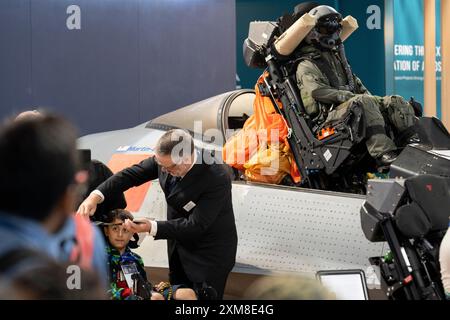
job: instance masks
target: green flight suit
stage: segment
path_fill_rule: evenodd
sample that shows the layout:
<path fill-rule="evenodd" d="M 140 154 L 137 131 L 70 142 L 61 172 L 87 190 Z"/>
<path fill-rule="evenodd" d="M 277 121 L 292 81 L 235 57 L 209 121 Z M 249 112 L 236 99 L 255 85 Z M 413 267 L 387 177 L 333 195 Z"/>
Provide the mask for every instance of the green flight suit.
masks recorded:
<path fill-rule="evenodd" d="M 302 100 L 307 113 L 313 117 L 320 116 L 322 104 L 328 112 L 322 121 L 328 122 L 340 119 L 354 102 L 359 102 L 363 109 L 367 133 L 366 145 L 370 155 L 376 158 L 386 152 L 396 150 L 396 144 L 384 133 L 385 122 L 381 112 L 386 108 L 389 121 L 400 132 L 414 123 L 414 109 L 403 98 L 396 96 L 383 98 L 371 95 L 369 91 L 365 88 L 360 79 L 353 74 L 354 90 L 349 91 L 347 78 L 338 53 L 334 51 L 320 51 L 309 44 L 300 48 L 297 56 L 317 57 L 321 54 L 335 76 L 333 80 L 339 82 L 332 85 L 328 78 L 319 68 L 314 59 L 301 60 L 297 67 L 296 78 Z"/>

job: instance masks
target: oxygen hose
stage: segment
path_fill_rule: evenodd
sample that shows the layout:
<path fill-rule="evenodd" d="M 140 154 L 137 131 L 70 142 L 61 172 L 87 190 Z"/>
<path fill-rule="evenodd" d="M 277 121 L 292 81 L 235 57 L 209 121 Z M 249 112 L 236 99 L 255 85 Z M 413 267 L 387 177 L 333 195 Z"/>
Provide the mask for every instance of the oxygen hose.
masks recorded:
<path fill-rule="evenodd" d="M 350 66 L 347 60 L 343 43 L 338 44 L 338 52 L 339 56 L 347 77 L 349 89 L 349 91 L 354 92 L 355 90 L 355 85 L 352 71 Z"/>

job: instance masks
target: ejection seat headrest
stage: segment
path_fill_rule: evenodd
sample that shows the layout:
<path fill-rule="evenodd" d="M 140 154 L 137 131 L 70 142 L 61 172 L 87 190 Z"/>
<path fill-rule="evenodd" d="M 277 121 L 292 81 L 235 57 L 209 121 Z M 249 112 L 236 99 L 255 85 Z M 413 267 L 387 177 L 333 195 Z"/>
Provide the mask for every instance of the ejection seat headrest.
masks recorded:
<path fill-rule="evenodd" d="M 408 193 L 411 202 L 399 208 L 396 212 L 395 218 L 397 227 L 406 236 L 410 238 L 416 238 L 424 236 L 431 232 L 445 230 L 448 228 L 450 209 L 450 178 L 446 178 L 433 175 L 421 175 L 405 180 L 405 187 Z"/>

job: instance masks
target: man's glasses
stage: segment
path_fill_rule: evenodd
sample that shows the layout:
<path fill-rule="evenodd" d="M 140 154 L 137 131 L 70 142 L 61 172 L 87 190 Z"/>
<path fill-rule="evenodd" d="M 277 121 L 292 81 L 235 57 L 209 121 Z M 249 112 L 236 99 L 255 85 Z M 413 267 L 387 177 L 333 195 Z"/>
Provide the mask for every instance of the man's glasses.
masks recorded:
<path fill-rule="evenodd" d="M 166 170 L 170 170 L 174 169 L 177 165 L 178 164 L 173 164 L 169 166 L 165 166 L 160 163 L 161 162 L 156 161 L 156 162 L 162 169 L 168 171 Z"/>

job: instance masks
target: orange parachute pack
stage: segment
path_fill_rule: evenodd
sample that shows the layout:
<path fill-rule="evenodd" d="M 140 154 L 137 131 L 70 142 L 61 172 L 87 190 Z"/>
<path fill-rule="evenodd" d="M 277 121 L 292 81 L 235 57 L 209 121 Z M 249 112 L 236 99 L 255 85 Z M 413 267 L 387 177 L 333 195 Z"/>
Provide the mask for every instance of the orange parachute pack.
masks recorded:
<path fill-rule="evenodd" d="M 279 184 L 288 173 L 296 184 L 302 180 L 300 174 L 287 140 L 288 128 L 284 119 L 275 109 L 270 98 L 262 95 L 259 89 L 258 84 L 264 83 L 264 79 L 268 74 L 265 72 L 258 80 L 255 86 L 255 97 L 253 105 L 253 109 L 254 113 L 246 121 L 242 129 L 232 136 L 224 145 L 222 154 L 224 162 L 237 169 L 243 171 L 247 179 L 251 181 Z M 277 101 L 278 106 L 282 108 L 281 102 Z"/>

